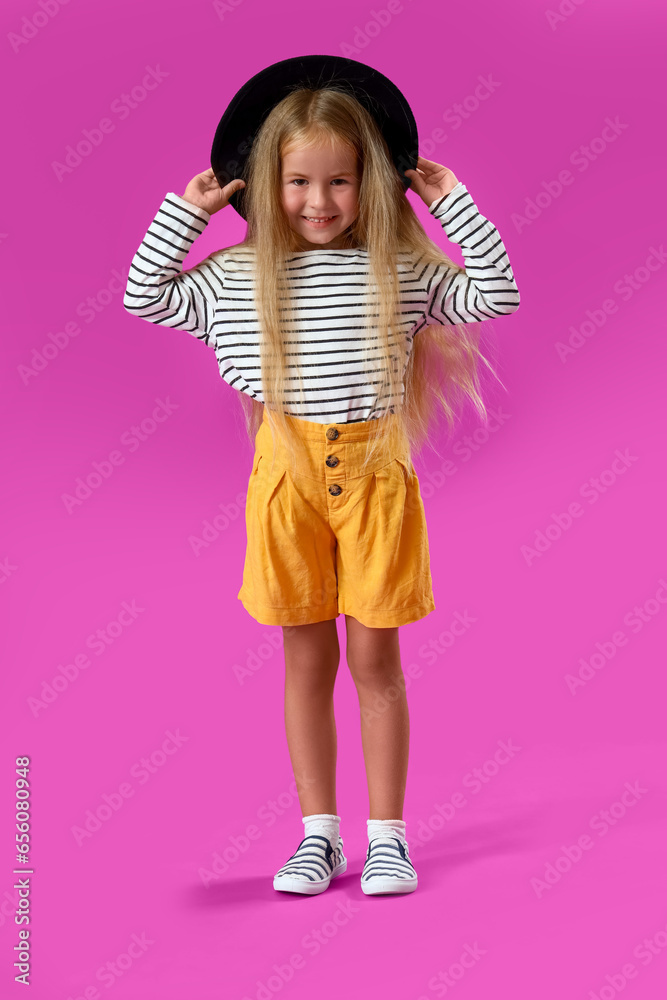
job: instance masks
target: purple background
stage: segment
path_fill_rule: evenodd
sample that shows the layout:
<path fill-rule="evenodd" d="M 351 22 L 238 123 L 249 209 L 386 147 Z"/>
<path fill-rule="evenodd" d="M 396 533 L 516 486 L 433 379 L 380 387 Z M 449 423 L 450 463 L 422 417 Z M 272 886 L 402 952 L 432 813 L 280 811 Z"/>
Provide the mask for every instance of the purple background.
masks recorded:
<path fill-rule="evenodd" d="M 665 905 L 665 622 L 667 618 L 665 511 L 664 158 L 664 7 L 654 3 L 567 2 L 551 8 L 535 3 L 454 5 L 418 0 L 367 5 L 242 0 L 227 4 L 31 2 L 3 5 L 4 204 L 0 226 L 4 322 L 1 582 L 3 691 L 0 815 L 0 996 L 25 996 L 14 980 L 14 757 L 31 757 L 31 998 L 41 1000 L 107 996 L 137 1000 L 350 997 L 560 1000 L 663 997 L 667 978 L 667 909 Z M 238 601 L 245 544 L 243 500 L 252 458 L 236 393 L 218 375 L 214 354 L 185 333 L 153 326 L 121 309 L 127 267 L 164 196 L 207 167 L 214 130 L 228 100 L 252 74 L 280 58 L 322 51 L 367 61 L 395 81 L 415 109 L 423 155 L 451 168 L 502 234 L 523 300 L 518 314 L 492 323 L 502 390 L 490 402 L 502 419 L 467 452 L 464 438 L 478 426 L 469 415 L 448 446 L 442 432 L 417 461 L 428 521 L 436 611 L 400 632 L 404 669 L 418 674 L 410 684 L 411 744 L 405 819 L 420 886 L 410 897 L 363 897 L 358 881 L 366 849 L 367 798 L 356 693 L 344 660 L 344 617 L 339 618 L 342 658 L 335 700 L 339 739 L 339 809 L 350 867 L 321 897 L 294 897 L 274 892 L 271 877 L 301 839 L 302 827 L 284 732 L 281 629 L 256 624 Z M 184 266 L 244 237 L 244 222 L 231 210 L 214 218 Z M 123 460 L 69 513 L 63 498 L 116 450 Z M 56 164 L 106 117 L 114 129 L 59 178 Z M 460 254 L 412 191 L 409 197 L 428 232 L 459 263 Z M 32 707 L 84 652 L 89 659 L 41 709 Z M 79 842 L 75 833 L 98 809 L 104 821 Z M 198 555 L 191 540 L 225 510 Z M 449 627 L 458 614 L 470 624 L 453 642 Z M 500 740 L 518 749 L 494 765 Z M 134 90 L 158 67 L 154 90 Z M 541 553 L 529 556 L 538 532 L 546 532 Z M 88 638 L 111 625 L 104 647 Z"/>

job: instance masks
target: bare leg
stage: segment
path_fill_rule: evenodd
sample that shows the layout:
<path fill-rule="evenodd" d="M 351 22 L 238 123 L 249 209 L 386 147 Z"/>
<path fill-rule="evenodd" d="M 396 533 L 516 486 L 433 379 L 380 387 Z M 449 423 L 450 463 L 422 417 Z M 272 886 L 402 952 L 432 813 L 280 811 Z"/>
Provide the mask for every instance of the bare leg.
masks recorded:
<path fill-rule="evenodd" d="M 347 643 L 347 661 L 358 693 L 361 716 L 361 733 L 368 787 L 371 819 L 402 819 L 407 775 L 409 743 L 409 715 L 400 655 L 398 628 L 368 628 L 351 616 L 346 615 Z M 371 717 L 365 718 L 365 709 Z"/>
<path fill-rule="evenodd" d="M 336 773 L 337 741 L 333 701 L 334 685 L 340 658 L 340 650 L 335 618 L 314 624 L 283 627 L 285 662 L 285 724 L 288 746 L 303 816 L 319 813 L 337 814 L 336 799 Z"/>

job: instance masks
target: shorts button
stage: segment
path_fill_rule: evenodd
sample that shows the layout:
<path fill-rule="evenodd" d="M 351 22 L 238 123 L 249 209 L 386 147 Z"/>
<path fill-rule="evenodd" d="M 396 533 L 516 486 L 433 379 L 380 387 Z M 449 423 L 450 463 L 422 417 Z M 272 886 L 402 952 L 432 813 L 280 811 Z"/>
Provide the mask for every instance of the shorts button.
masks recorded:
<path fill-rule="evenodd" d="M 334 496 L 338 496 L 342 492 L 342 488 L 337 484 L 335 484 L 331 486 L 330 485 L 329 490 L 330 494 Z"/>
<path fill-rule="evenodd" d="M 332 468 L 337 466 L 339 460 L 335 455 L 331 455 L 327 457 L 326 462 L 327 466 Z"/>
<path fill-rule="evenodd" d="M 339 431 L 335 427 L 331 427 L 326 431 L 326 435 L 327 439 L 332 440 L 336 440 L 339 435 Z"/>

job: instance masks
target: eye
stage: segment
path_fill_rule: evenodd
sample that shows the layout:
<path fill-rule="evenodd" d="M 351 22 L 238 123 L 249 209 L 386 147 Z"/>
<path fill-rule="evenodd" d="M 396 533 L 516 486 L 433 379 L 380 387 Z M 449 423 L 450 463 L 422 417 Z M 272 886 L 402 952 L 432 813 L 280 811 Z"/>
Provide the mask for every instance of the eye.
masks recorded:
<path fill-rule="evenodd" d="M 341 182 L 339 183 L 345 184 L 350 183 L 344 178 L 335 178 L 331 183 L 336 183 Z M 292 184 L 296 184 L 299 186 L 301 186 L 299 182 L 303 180 L 305 184 L 305 178 L 296 178 L 291 181 Z"/>

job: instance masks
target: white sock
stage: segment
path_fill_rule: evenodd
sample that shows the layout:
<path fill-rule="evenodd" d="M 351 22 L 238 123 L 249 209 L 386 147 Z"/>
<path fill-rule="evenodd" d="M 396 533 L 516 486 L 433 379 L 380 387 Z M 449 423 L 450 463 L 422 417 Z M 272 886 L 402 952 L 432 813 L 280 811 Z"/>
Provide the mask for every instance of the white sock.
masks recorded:
<path fill-rule="evenodd" d="M 380 820 L 374 819 L 367 819 L 367 827 L 369 842 L 374 838 L 379 836 L 392 837 L 397 837 L 405 847 L 406 845 L 406 825 L 405 821 L 397 819 Z"/>
<path fill-rule="evenodd" d="M 319 834 L 328 838 L 334 850 L 338 845 L 339 835 L 340 817 L 334 814 L 310 814 L 312 815 L 302 817 L 304 828 L 304 837 L 314 834 Z"/>

